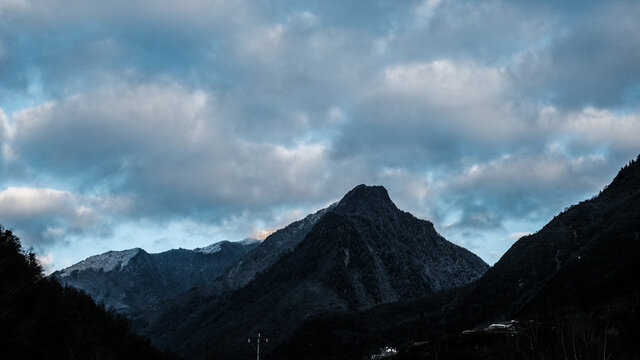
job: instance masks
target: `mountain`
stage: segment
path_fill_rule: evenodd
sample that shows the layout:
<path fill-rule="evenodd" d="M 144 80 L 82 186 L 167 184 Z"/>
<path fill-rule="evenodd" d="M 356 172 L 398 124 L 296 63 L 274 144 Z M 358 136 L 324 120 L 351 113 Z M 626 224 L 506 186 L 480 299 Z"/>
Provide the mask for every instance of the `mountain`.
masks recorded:
<path fill-rule="evenodd" d="M 111 251 L 90 257 L 65 269 L 55 272 L 51 275 L 63 284 L 82 290 L 106 306 L 130 317 L 134 317 L 141 313 L 155 311 L 162 302 L 195 287 L 201 286 L 222 274 L 224 270 L 243 256 L 258 246 L 259 241 L 250 239 L 240 242 L 222 241 L 203 248 L 197 248 L 193 250 L 177 249 L 155 254 L 150 254 L 139 248 L 121 251 Z"/>
<path fill-rule="evenodd" d="M 573 206 L 557 216 L 537 233 L 519 239 L 489 271 L 476 284 L 470 298 L 482 298 L 486 317 L 493 319 L 502 319 L 527 310 L 539 303 L 551 300 L 555 302 L 574 302 L 606 283 L 627 265 L 640 258 L 640 179 L 640 157 L 620 170 L 612 182 L 597 196 Z M 497 298 L 490 294 L 501 294 Z"/>
<path fill-rule="evenodd" d="M 612 182 L 599 195 L 571 207 L 557 216 L 536 233 L 519 239 L 492 268 L 477 280 L 465 286 L 424 296 L 410 301 L 378 306 L 364 311 L 343 310 L 323 313 L 308 319 L 288 341 L 275 350 L 274 358 L 289 359 L 304 357 L 310 359 L 367 358 L 382 346 L 391 345 L 402 347 L 397 359 L 457 359 L 610 358 L 639 358 L 640 348 L 636 340 L 640 332 L 640 284 L 637 279 L 640 268 L 640 156 L 620 170 Z M 502 332 L 488 329 L 510 329 Z M 517 323 L 507 321 L 517 319 Z"/>
<path fill-rule="evenodd" d="M 328 207 L 307 216 L 303 219 L 292 223 L 284 228 L 277 231 L 266 238 L 261 245 L 257 247 L 254 251 L 241 258 L 228 269 L 212 286 L 218 292 L 231 291 L 239 288 L 250 282 L 257 274 L 265 271 L 277 261 L 282 256 L 287 253 L 292 251 L 304 238 L 322 216 L 334 208 L 337 204 L 333 204 Z"/>
<path fill-rule="evenodd" d="M 379 304 L 414 298 L 441 290 L 466 284 L 480 277 L 489 268 L 481 259 L 468 251 L 447 241 L 435 231 L 433 224 L 398 209 L 391 200 L 383 187 L 361 185 L 348 192 L 341 201 L 270 236 L 253 252 L 240 261 L 261 253 L 261 259 L 277 259 L 271 265 L 267 261 L 250 281 L 231 292 L 191 301 L 168 310 L 145 330 L 156 344 L 176 350 L 187 358 L 242 358 L 250 355 L 250 349 L 246 344 L 246 337 L 258 332 L 270 338 L 270 344 L 262 352 L 268 354 L 274 347 L 283 342 L 310 316 L 330 310 L 363 310 Z M 232 267 L 220 280 L 232 283 L 233 269 L 242 269 L 244 262 Z M 177 307 L 186 305 L 190 311 L 181 313 Z"/>
<path fill-rule="evenodd" d="M 168 359 L 170 355 L 164 355 L 152 348 L 148 340 L 132 333 L 125 318 L 107 311 L 104 307 L 98 305 L 87 295 L 72 288 L 62 286 L 55 280 L 44 277 L 33 253 L 28 253 L 22 250 L 19 239 L 10 231 L 0 227 L 0 335 L 0 347 L 3 359 Z"/>

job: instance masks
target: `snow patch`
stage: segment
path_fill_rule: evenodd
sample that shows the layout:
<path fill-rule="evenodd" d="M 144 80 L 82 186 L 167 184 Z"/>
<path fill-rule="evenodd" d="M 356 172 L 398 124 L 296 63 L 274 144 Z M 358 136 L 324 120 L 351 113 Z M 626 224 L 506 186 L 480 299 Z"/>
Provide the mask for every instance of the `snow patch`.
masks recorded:
<path fill-rule="evenodd" d="M 121 251 L 111 251 L 90 257 L 80 262 L 62 270 L 61 269 L 60 276 L 63 277 L 69 276 L 74 271 L 81 271 L 90 270 L 108 272 L 108 271 L 121 270 L 127 265 L 131 258 L 138 254 L 143 249 L 137 248 Z"/>
<path fill-rule="evenodd" d="M 221 245 L 222 241 L 221 241 L 205 247 L 199 248 L 195 248 L 194 251 L 197 252 L 205 254 L 211 254 L 219 252 L 221 249 Z"/>

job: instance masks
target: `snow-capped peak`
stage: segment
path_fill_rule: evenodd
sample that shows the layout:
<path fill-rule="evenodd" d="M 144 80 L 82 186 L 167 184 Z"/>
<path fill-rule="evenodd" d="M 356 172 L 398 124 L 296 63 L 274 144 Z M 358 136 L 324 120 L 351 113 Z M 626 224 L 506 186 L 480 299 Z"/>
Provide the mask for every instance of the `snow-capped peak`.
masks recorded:
<path fill-rule="evenodd" d="M 195 248 L 194 250 L 195 252 L 199 252 L 205 254 L 211 254 L 219 252 L 221 249 L 221 244 L 226 241 L 222 241 L 215 243 L 205 247 L 199 248 Z"/>
<path fill-rule="evenodd" d="M 73 271 L 94 270 L 108 272 L 106 271 L 120 270 L 127 265 L 131 258 L 138 254 L 143 249 L 137 248 L 119 251 L 111 251 L 90 257 L 80 262 L 62 270 L 61 269 L 60 276 L 62 277 L 69 276 Z"/>

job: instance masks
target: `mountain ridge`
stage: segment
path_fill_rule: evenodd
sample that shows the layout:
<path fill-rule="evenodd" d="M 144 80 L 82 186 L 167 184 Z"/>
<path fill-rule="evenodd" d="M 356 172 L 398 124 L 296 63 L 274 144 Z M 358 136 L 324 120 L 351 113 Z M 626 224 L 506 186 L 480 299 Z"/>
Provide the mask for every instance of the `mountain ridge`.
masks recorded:
<path fill-rule="evenodd" d="M 391 344 L 402 348 L 400 359 L 470 358 L 495 359 L 588 357 L 594 354 L 618 354 L 619 358 L 630 358 L 640 353 L 634 334 L 640 333 L 637 320 L 640 309 L 638 298 L 640 287 L 635 276 L 640 270 L 640 155 L 619 171 L 610 184 L 594 197 L 567 208 L 537 232 L 520 238 L 493 267 L 477 280 L 465 286 L 435 293 L 408 301 L 381 305 L 362 311 L 327 312 L 308 319 L 289 340 L 275 349 L 274 356 L 280 359 L 310 358 L 314 359 L 366 358 L 383 346 Z M 484 330 L 492 323 L 507 324 L 514 318 L 520 320 L 519 326 L 501 334 Z M 585 348 L 566 348 L 570 341 Z M 512 325 L 497 325 L 506 328 Z M 585 343 L 585 338 L 593 339 Z"/>
<path fill-rule="evenodd" d="M 142 249 L 137 248 L 120 251 L 111 251 L 90 257 L 67 268 L 55 272 L 50 275 L 65 285 L 69 285 L 86 292 L 96 300 L 121 313 L 133 317 L 156 310 L 162 302 L 194 287 L 201 286 L 211 278 L 217 277 L 230 265 L 242 256 L 255 248 L 260 243 L 256 240 L 243 243 L 231 242 L 224 240 L 205 247 L 192 250 L 182 249 L 174 249 L 158 253 L 149 253 Z"/>
<path fill-rule="evenodd" d="M 207 297 L 197 294 L 165 311 L 166 316 L 156 319 L 144 331 L 156 344 L 177 350 L 189 358 L 218 357 L 239 358 L 247 345 L 240 341 L 246 334 L 258 331 L 265 333 L 277 331 L 280 338 L 273 338 L 272 344 L 277 344 L 289 335 L 309 316 L 323 311 L 341 309 L 362 310 L 373 306 L 465 284 L 480 276 L 489 267 L 480 258 L 468 251 L 447 241 L 434 230 L 433 224 L 400 210 L 393 204 L 384 188 L 361 185 L 347 193 L 340 202 L 307 217 L 307 222 L 297 222 L 271 235 L 253 252 L 246 256 L 256 256 L 262 247 L 273 246 L 277 250 L 269 256 L 275 260 L 244 285 L 220 297 Z M 296 229 L 306 233 L 302 239 L 284 235 L 297 234 Z M 180 308 L 190 308 L 190 313 L 181 313 Z M 211 337 L 219 340 L 214 344 L 208 342 Z M 166 328 L 177 321 L 178 325 Z"/>

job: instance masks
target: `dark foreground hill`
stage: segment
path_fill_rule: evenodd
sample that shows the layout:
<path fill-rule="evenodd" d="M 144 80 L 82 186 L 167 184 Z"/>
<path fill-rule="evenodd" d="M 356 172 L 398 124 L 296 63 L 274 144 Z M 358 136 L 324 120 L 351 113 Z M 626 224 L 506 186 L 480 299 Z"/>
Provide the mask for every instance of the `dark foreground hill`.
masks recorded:
<path fill-rule="evenodd" d="M 637 339 L 640 334 L 640 283 L 637 275 L 640 271 L 640 157 L 621 170 L 609 186 L 597 196 L 574 206 L 557 216 L 537 233 L 522 238 L 484 275 L 472 284 L 407 302 L 380 306 L 362 312 L 346 311 L 324 313 L 307 320 L 289 340 L 274 351 L 274 359 L 366 359 L 384 345 L 398 346 L 401 350 L 396 359 L 561 359 L 569 358 L 594 359 L 640 359 L 640 348 Z M 518 323 L 504 323 L 511 319 L 518 319 Z"/>
<path fill-rule="evenodd" d="M 468 251 L 447 241 L 435 231 L 432 223 L 419 219 L 396 208 L 383 187 L 360 185 L 351 191 L 338 203 L 319 213 L 310 226 L 308 221 L 293 226 L 305 234 L 303 238 L 275 233 L 247 257 L 259 254 L 262 247 L 271 246 L 277 253 L 272 256 L 260 255 L 262 259 L 272 258 L 271 266 L 265 266 L 246 285 L 214 297 L 195 297 L 186 302 L 179 302 L 150 324 L 145 331 L 150 335 L 155 343 L 177 351 L 189 358 L 237 359 L 251 357 L 251 349 L 247 344 L 247 337 L 258 332 L 270 338 L 270 345 L 263 349 L 263 356 L 268 354 L 279 344 L 287 340 L 305 320 L 314 315 L 331 310 L 356 311 L 367 309 L 379 304 L 406 300 L 469 283 L 483 274 L 488 267 L 481 259 Z M 227 273 L 222 277 L 226 283 L 237 284 L 245 280 L 233 281 L 233 273 Z M 286 234 L 293 234 L 291 226 L 283 229 Z M 284 251 L 280 250 L 277 241 L 281 241 Z"/>
<path fill-rule="evenodd" d="M 126 319 L 106 310 L 103 306 L 97 306 L 88 295 L 69 287 L 63 287 L 56 281 L 45 277 L 33 254 L 24 252 L 17 237 L 10 231 L 0 227 L 0 354 L 3 359 L 161 359 L 170 357 L 161 354 L 152 347 L 149 341 L 131 332 Z"/>

